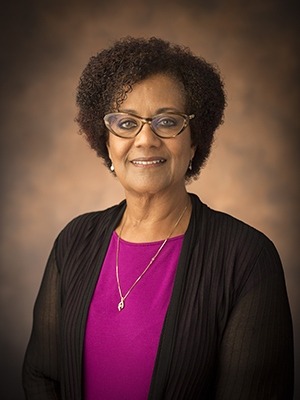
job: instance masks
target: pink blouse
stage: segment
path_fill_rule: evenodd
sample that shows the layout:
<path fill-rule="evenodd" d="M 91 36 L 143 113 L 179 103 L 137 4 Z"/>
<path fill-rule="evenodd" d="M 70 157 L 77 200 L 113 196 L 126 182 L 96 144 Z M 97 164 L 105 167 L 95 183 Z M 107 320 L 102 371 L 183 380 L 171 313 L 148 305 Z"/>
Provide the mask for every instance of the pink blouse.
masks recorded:
<path fill-rule="evenodd" d="M 84 349 L 84 376 L 85 400 L 136 400 L 147 399 L 162 327 L 170 299 L 183 238 L 183 235 L 169 239 L 153 263 L 125 300 L 125 308 L 119 312 L 118 307 L 120 300 L 116 277 L 116 265 L 117 235 L 114 231 L 90 307 L 87 322 Z M 121 289 L 124 296 L 149 263 L 161 245 L 163 241 L 148 243 L 131 243 L 120 239 L 119 254 L 119 276 Z"/>

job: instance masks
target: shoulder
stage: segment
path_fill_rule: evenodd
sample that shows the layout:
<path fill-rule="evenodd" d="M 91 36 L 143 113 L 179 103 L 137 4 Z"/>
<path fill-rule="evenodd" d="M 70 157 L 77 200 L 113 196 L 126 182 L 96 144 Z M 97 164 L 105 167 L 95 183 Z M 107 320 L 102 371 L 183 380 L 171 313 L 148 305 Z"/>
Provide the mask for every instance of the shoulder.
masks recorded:
<path fill-rule="evenodd" d="M 263 233 L 255 228 L 236 218 L 226 213 L 214 210 L 203 204 L 197 196 L 193 195 L 193 204 L 196 210 L 194 218 L 195 224 L 198 228 L 195 232 L 199 239 L 205 241 L 206 247 L 209 251 L 219 255 L 219 260 L 225 260 L 233 266 L 242 265 L 249 268 L 250 264 L 253 268 L 256 264 L 268 265 L 273 269 L 278 270 L 278 266 L 282 265 L 277 251 L 272 241 Z"/>
<path fill-rule="evenodd" d="M 96 237 L 100 238 L 108 229 L 114 229 L 115 224 L 117 223 L 121 214 L 123 213 L 127 203 L 123 201 L 119 204 L 111 207 L 105 210 L 87 213 L 77 216 L 66 225 L 59 234 L 56 240 L 56 253 L 59 254 L 65 253 L 66 249 L 70 247 L 76 248 L 86 242 L 89 242 Z"/>
<path fill-rule="evenodd" d="M 270 239 L 263 233 L 255 228 L 240 220 L 224 212 L 214 210 L 202 202 L 196 195 L 192 195 L 192 199 L 195 212 L 194 217 L 196 225 L 200 228 L 204 229 L 206 235 L 213 234 L 215 239 L 219 239 L 224 241 L 239 242 L 247 242 L 249 246 L 254 246 L 260 243 L 263 245 L 269 245 L 274 246 Z"/>
<path fill-rule="evenodd" d="M 193 196 L 193 205 L 195 208 L 192 224 L 194 225 L 188 241 L 193 249 L 193 255 L 197 261 L 197 267 L 201 266 L 209 277 L 209 281 L 219 286 L 218 294 L 223 291 L 225 298 L 227 293 L 233 303 L 258 284 L 264 285 L 275 277 L 284 285 L 284 273 L 279 255 L 272 241 L 263 233 L 242 221 L 230 215 L 223 212 L 213 210 L 201 202 L 197 196 Z"/>
<path fill-rule="evenodd" d="M 86 213 L 78 216 L 71 220 L 62 231 L 62 233 L 69 232 L 76 233 L 74 232 L 85 230 L 89 230 L 94 228 L 101 224 L 103 225 L 117 217 L 120 212 L 125 206 L 125 201 L 123 201 L 119 204 L 104 210 Z"/>
<path fill-rule="evenodd" d="M 79 231 L 93 229 L 99 225 L 103 225 L 112 220 L 118 215 L 120 211 L 125 205 L 125 201 L 123 201 L 119 204 L 111 207 L 105 210 L 91 212 L 80 215 L 76 217 L 68 223 L 61 233 L 71 232 L 73 234 Z"/>

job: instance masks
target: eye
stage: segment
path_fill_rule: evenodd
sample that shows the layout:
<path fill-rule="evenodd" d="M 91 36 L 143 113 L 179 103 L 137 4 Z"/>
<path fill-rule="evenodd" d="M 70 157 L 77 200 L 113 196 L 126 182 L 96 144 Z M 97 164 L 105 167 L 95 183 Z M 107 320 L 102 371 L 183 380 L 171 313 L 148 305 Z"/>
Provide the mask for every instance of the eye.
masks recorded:
<path fill-rule="evenodd" d="M 128 130 L 133 129 L 135 129 L 138 125 L 137 121 L 133 119 L 124 118 L 124 119 L 119 120 L 117 125 L 118 127 L 118 129 Z"/>
<path fill-rule="evenodd" d="M 173 120 L 169 118 L 168 119 L 164 119 L 159 123 L 164 126 L 166 127 L 171 126 L 172 126 L 176 125 L 176 121 Z"/>
<path fill-rule="evenodd" d="M 176 118 L 175 118 L 168 116 L 163 116 L 155 120 L 155 126 L 159 129 L 166 129 L 170 128 L 171 129 L 178 126 L 178 122 L 177 122 Z"/>

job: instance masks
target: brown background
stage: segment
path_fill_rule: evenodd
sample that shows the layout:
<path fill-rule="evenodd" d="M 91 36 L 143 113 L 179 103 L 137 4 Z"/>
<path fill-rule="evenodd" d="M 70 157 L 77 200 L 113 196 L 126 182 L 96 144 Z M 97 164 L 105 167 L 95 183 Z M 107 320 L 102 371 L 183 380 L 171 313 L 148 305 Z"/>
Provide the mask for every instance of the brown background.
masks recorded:
<path fill-rule="evenodd" d="M 126 35 L 141 36 L 156 36 L 191 47 L 194 52 L 219 65 L 226 83 L 229 104 L 226 114 L 226 121 L 219 131 L 209 163 L 198 181 L 189 186 L 189 190 L 196 193 L 212 207 L 229 213 L 260 229 L 275 242 L 283 262 L 294 323 L 296 354 L 296 380 L 300 381 L 299 370 L 300 353 L 298 344 L 300 335 L 299 292 L 300 275 L 299 256 L 300 237 L 299 226 L 299 140 L 299 12 L 296 1 L 286 0 L 225 1 L 209 0 L 94 1 L 20 0 L 1 5 L 1 108 L 1 279 L 0 283 L 1 305 L 1 380 L 0 389 L 5 399 L 22 399 L 20 376 L 21 365 L 32 322 L 32 309 L 47 258 L 56 235 L 70 219 L 81 213 L 105 208 L 123 199 L 123 190 L 79 135 L 73 119 L 75 114 L 74 93 L 79 76 L 89 57 L 118 38 Z M 299 382 L 294 399 L 300 398 Z"/>

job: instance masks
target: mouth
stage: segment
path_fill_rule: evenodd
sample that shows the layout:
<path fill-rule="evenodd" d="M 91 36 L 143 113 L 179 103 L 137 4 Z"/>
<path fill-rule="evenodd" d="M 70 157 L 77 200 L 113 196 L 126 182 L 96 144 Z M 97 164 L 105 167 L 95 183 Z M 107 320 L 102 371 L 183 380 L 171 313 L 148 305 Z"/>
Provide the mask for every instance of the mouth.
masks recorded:
<path fill-rule="evenodd" d="M 132 164 L 139 166 L 149 166 L 153 165 L 162 164 L 166 162 L 166 159 L 162 158 L 157 158 L 155 159 L 136 159 L 131 161 Z"/>

